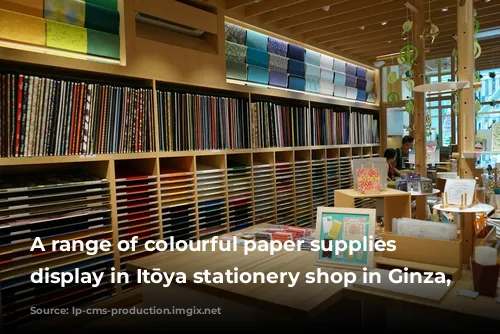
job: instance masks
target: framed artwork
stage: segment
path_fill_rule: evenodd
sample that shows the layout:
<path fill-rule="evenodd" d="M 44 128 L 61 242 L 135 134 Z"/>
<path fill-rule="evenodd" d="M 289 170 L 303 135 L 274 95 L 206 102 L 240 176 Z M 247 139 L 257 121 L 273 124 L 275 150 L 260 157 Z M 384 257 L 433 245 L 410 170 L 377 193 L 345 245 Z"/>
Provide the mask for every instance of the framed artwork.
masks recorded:
<path fill-rule="evenodd" d="M 369 242 L 369 235 L 374 236 L 376 220 L 376 209 L 339 208 L 319 207 L 317 212 L 316 233 L 316 238 L 320 243 L 322 249 L 316 253 L 316 265 L 323 266 L 347 269 L 360 269 L 364 267 L 370 268 L 374 268 L 374 256 L 373 252 L 363 250 L 370 248 L 364 245 Z M 361 245 L 360 249 L 349 253 L 349 247 L 343 251 L 339 245 L 343 244 L 342 239 L 347 245 L 352 244 Z"/>
<path fill-rule="evenodd" d="M 371 193 L 379 193 L 386 188 L 387 182 L 387 164 L 385 159 L 379 158 L 370 158 L 368 159 L 358 159 L 352 160 L 352 171 L 354 184 L 354 188 L 362 193 L 370 194 Z"/>

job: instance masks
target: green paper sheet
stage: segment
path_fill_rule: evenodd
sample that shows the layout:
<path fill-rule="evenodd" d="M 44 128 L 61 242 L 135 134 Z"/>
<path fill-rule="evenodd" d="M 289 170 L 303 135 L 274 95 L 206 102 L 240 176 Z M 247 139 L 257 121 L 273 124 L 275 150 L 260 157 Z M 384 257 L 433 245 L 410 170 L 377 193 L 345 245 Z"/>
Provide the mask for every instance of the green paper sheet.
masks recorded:
<path fill-rule="evenodd" d="M 83 28 L 58 22 L 47 20 L 46 23 L 47 32 L 46 41 L 47 47 L 77 52 L 82 53 L 87 53 L 87 30 Z"/>
<path fill-rule="evenodd" d="M 119 34 L 120 20 L 120 16 L 118 11 L 96 5 L 86 2 L 85 28 L 105 32 L 117 35 Z"/>
<path fill-rule="evenodd" d="M 87 29 L 87 54 L 92 55 L 106 57 L 110 58 L 119 59 L 120 57 L 120 40 L 119 36 L 98 31 Z"/>
<path fill-rule="evenodd" d="M 93 4 L 99 6 L 107 8 L 114 10 L 118 10 L 118 0 L 85 0 L 85 2 Z"/>

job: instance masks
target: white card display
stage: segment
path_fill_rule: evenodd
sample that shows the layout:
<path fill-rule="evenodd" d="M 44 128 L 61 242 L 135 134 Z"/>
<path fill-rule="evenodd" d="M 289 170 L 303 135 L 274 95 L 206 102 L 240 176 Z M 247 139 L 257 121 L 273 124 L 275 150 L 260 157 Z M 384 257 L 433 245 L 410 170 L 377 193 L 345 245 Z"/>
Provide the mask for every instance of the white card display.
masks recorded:
<path fill-rule="evenodd" d="M 447 195 L 448 203 L 450 205 L 462 205 L 462 194 L 466 194 L 466 200 L 465 205 L 470 206 L 473 202 L 476 183 L 475 179 L 447 179 L 444 191 Z"/>
<path fill-rule="evenodd" d="M 435 222 L 420 220 L 405 218 L 398 219 L 393 219 L 393 233 L 398 235 L 430 239 L 454 241 L 457 239 L 457 225 L 453 224 L 447 224 L 439 222 Z"/>
<path fill-rule="evenodd" d="M 491 138 L 492 136 L 491 142 L 491 150 L 494 151 L 500 151 L 500 123 L 493 123 L 491 127 Z"/>

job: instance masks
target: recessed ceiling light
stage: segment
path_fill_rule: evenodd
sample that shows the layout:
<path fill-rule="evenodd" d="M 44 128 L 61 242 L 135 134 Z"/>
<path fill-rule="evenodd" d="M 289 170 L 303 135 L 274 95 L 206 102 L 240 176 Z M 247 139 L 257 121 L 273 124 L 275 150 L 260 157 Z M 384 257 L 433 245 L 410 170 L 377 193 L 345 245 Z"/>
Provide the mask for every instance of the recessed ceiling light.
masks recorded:
<path fill-rule="evenodd" d="M 402 38 L 402 40 L 407 40 L 407 37 L 403 37 L 405 38 Z"/>
<path fill-rule="evenodd" d="M 330 8 L 330 5 L 326 6 L 321 8 L 323 9 L 323 10 L 328 12 Z"/>
<path fill-rule="evenodd" d="M 485 2 L 490 2 L 492 0 L 485 0 Z"/>
<path fill-rule="evenodd" d="M 362 27 L 358 27 L 360 28 L 358 29 L 365 30 L 365 26 L 360 26 Z"/>
<path fill-rule="evenodd" d="M 447 12 L 448 10 L 448 8 L 442 8 L 443 13 L 444 12 Z"/>
<path fill-rule="evenodd" d="M 382 25 L 386 25 L 387 23 L 387 21 L 385 21 L 381 22 Z"/>
<path fill-rule="evenodd" d="M 389 44 L 393 42 L 392 41 L 388 41 Z"/>

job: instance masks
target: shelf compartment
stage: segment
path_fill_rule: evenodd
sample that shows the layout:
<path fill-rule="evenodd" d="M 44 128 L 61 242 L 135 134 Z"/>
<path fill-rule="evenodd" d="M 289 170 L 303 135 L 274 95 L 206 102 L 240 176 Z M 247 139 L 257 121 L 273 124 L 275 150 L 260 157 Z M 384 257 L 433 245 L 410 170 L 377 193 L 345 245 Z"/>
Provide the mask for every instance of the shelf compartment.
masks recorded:
<path fill-rule="evenodd" d="M 118 220 L 118 234 L 119 240 L 130 240 L 137 236 L 139 246 L 150 240 L 156 240 L 160 238 L 160 223 L 159 210 L 158 187 L 158 181 L 156 173 L 156 159 L 140 159 L 138 160 L 131 160 L 115 161 L 115 175 Z"/>
<path fill-rule="evenodd" d="M 200 239 L 210 238 L 227 232 L 228 228 L 228 214 L 227 191 L 226 157 L 222 155 L 216 155 L 214 156 L 201 156 L 196 158 L 196 184 L 198 201 L 197 216 L 199 236 Z"/>
<path fill-rule="evenodd" d="M 194 157 L 174 157 L 160 159 L 160 169 L 159 176 L 160 182 L 161 204 L 162 223 L 163 239 L 167 241 L 191 240 L 197 238 L 196 213 L 196 188 L 194 166 Z"/>
<path fill-rule="evenodd" d="M 92 162 L 86 163 L 26 166 L 0 166 L 0 249 L 0 295 L 4 329 L 15 329 L 47 319 L 47 315 L 31 315 L 30 308 L 34 306 L 51 308 L 91 304 L 97 299 L 115 295 L 115 285 L 110 283 L 109 277 L 113 263 L 113 256 L 108 253 L 100 252 L 93 256 L 88 256 L 82 250 L 65 251 L 60 247 L 52 250 L 52 240 L 80 241 L 84 243 L 91 240 L 112 242 L 110 169 L 108 162 Z M 73 271 L 78 268 L 85 271 L 91 263 L 95 264 L 91 271 L 106 271 L 105 276 L 100 286 L 95 288 L 85 284 L 73 284 L 62 287 L 58 284 L 35 284 L 31 282 L 31 274 L 41 268 L 49 268 L 49 272 Z M 38 236 L 47 250 L 30 250 L 33 242 Z M 107 262 L 98 267 L 96 260 L 104 257 Z"/>
<path fill-rule="evenodd" d="M 251 154 L 234 154 L 227 156 L 228 199 L 229 221 L 229 228 L 231 232 L 246 228 L 253 225 L 253 203 L 252 180 L 252 158 Z"/>

